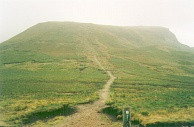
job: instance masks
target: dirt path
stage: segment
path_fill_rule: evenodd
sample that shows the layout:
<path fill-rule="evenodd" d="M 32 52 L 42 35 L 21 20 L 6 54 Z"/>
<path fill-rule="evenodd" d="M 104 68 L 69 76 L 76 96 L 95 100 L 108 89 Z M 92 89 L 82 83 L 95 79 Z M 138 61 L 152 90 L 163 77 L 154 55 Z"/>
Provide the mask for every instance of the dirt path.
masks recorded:
<path fill-rule="evenodd" d="M 107 74 L 108 74 L 110 78 L 107 82 L 102 90 L 100 90 L 99 95 L 99 100 L 95 102 L 92 104 L 79 105 L 77 108 L 78 110 L 79 111 L 72 115 L 67 117 L 64 122 L 62 126 L 61 124 L 60 127 L 110 127 L 117 126 L 114 122 L 114 125 L 109 118 L 105 115 L 101 113 L 100 112 L 102 108 L 106 107 L 105 103 L 109 96 L 108 97 L 110 87 L 112 83 L 113 83 L 115 78 L 113 74 L 109 71 L 107 71 L 105 70 L 105 69 L 96 57 L 97 56 L 94 56 L 94 60 L 99 66 L 102 70 L 106 71 Z"/>

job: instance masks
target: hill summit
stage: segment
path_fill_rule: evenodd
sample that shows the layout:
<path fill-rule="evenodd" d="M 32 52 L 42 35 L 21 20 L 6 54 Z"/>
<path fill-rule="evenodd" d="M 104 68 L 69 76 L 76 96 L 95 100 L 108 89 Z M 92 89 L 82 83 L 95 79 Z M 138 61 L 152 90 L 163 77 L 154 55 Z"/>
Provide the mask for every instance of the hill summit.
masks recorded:
<path fill-rule="evenodd" d="M 44 23 L 40 23 L 30 28 L 10 39 L 2 43 L 0 48 L 5 51 L 7 47 L 19 51 L 24 50 L 28 50 L 45 54 L 52 55 L 50 54 L 57 55 L 65 55 L 65 53 L 71 54 L 77 52 L 81 53 L 80 51 L 85 49 L 86 50 L 100 51 L 105 50 L 107 47 L 109 51 L 117 50 L 133 50 L 136 48 L 148 47 L 152 47 L 157 48 L 161 50 L 191 50 L 190 48 L 178 42 L 174 34 L 170 32 L 168 28 L 149 26 L 131 26 L 133 27 L 125 26 L 127 27 L 121 26 L 116 26 L 98 25 L 86 23 L 62 22 L 46 22 Z"/>
<path fill-rule="evenodd" d="M 56 43 L 62 43 L 62 41 L 69 42 L 81 36 L 84 38 L 86 36 L 90 36 L 89 40 L 95 37 L 95 38 L 103 43 L 109 43 L 106 41 L 110 41 L 113 43 L 121 46 L 122 48 L 122 45 L 129 46 L 138 46 L 159 45 L 167 45 L 176 46 L 181 44 L 177 41 L 177 40 L 174 34 L 169 31 L 169 29 L 163 27 L 145 26 L 131 26 L 133 27 L 125 26 L 127 27 L 121 26 L 116 26 L 98 25 L 86 23 L 63 22 L 62 22 L 48 22 L 44 23 L 40 23 L 30 28 L 16 36 L 7 41 L 8 42 L 28 42 L 32 41 L 33 42 L 38 42 L 36 41 L 43 42 L 41 41 L 47 42 L 55 40 Z M 105 44 L 109 46 L 111 45 Z M 109 40 L 106 39 L 111 39 Z"/>

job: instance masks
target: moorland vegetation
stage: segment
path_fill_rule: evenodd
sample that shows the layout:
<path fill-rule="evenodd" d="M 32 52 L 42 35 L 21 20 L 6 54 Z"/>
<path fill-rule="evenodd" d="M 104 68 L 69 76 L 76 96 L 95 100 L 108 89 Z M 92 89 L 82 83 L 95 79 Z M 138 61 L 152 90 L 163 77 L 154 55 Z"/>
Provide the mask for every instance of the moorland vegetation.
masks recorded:
<path fill-rule="evenodd" d="M 132 122 L 144 125 L 157 125 L 166 124 L 170 125 L 183 124 L 194 124 L 194 51 L 193 49 L 178 42 L 174 34 L 169 31 L 169 29 L 161 27 L 145 27 L 141 26 L 133 27 L 110 26 L 80 23 L 64 22 L 47 22 L 38 24 L 32 27 L 12 38 L 0 44 L 0 121 L 0 125 L 4 126 L 11 125 L 19 126 L 37 121 L 70 114 L 76 111 L 73 107 L 80 104 L 91 103 L 98 99 L 98 93 L 109 78 L 107 74 L 102 70 L 94 60 L 94 56 L 97 57 L 106 70 L 110 70 L 116 78 L 111 87 L 110 94 L 110 99 L 105 103 L 117 111 L 114 115 L 119 115 L 124 105 L 131 106 L 132 110 Z"/>

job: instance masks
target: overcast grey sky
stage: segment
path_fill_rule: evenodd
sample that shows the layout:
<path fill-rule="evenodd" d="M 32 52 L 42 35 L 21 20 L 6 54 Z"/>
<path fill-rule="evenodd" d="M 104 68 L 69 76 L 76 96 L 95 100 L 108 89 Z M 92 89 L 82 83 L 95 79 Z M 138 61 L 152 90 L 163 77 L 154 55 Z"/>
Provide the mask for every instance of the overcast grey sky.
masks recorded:
<path fill-rule="evenodd" d="M 194 47 L 194 0 L 0 0 L 0 42 L 4 41 L 14 36 L 32 26 L 36 24 L 41 22 L 52 21 L 70 21 L 91 23 L 112 25 L 131 26 L 143 25 L 150 26 L 161 26 L 169 28 L 177 37 L 180 42 L 187 45 Z"/>

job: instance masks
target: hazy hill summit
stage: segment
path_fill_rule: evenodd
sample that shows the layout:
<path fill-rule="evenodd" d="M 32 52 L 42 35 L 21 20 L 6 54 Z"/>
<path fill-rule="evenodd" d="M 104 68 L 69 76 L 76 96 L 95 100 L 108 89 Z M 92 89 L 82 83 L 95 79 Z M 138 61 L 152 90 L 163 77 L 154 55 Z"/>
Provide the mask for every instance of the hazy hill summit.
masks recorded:
<path fill-rule="evenodd" d="M 174 34 L 169 31 L 169 29 L 161 27 L 147 26 L 134 26 L 130 27 L 126 26 L 127 27 L 119 26 L 113 26 L 99 25 L 84 23 L 62 22 L 47 22 L 45 23 L 41 23 L 34 26 L 21 33 L 7 41 L 5 42 L 13 43 L 11 42 L 18 43 L 43 43 L 47 42 L 48 43 L 52 41 L 54 42 L 52 43 L 72 43 L 77 41 L 78 42 L 77 38 L 81 37 L 83 38 L 88 36 L 88 40 L 96 39 L 100 41 L 101 43 L 105 43 L 107 46 L 111 46 L 112 44 L 117 45 L 120 47 L 124 46 L 122 45 L 128 46 L 132 46 L 136 47 L 140 46 L 159 45 L 167 45 L 172 47 L 173 46 L 177 48 L 182 46 L 177 40 Z M 112 42 L 107 42 L 110 41 Z"/>
<path fill-rule="evenodd" d="M 98 25 L 85 23 L 63 22 L 47 22 L 45 23 L 40 23 L 32 27 L 12 38 L 0 44 L 1 53 L 4 64 L 9 58 L 5 57 L 11 53 L 14 53 L 10 57 L 17 57 L 17 55 L 21 55 L 21 56 L 25 54 L 31 56 L 34 54 L 41 54 L 46 57 L 55 56 L 72 57 L 76 55 L 74 54 L 80 55 L 86 51 L 101 53 L 106 51 L 109 55 L 110 54 L 120 52 L 118 54 L 130 51 L 135 51 L 137 54 L 136 50 L 151 50 L 148 52 L 152 52 L 152 50 L 169 51 L 188 51 L 192 49 L 178 42 L 174 34 L 169 31 L 169 29 L 161 27 L 157 27 L 135 26 L 131 27 Z M 25 61 L 24 59 L 20 61 L 18 59 L 14 62 L 20 62 Z M 29 60 L 31 58 L 26 58 Z"/>

